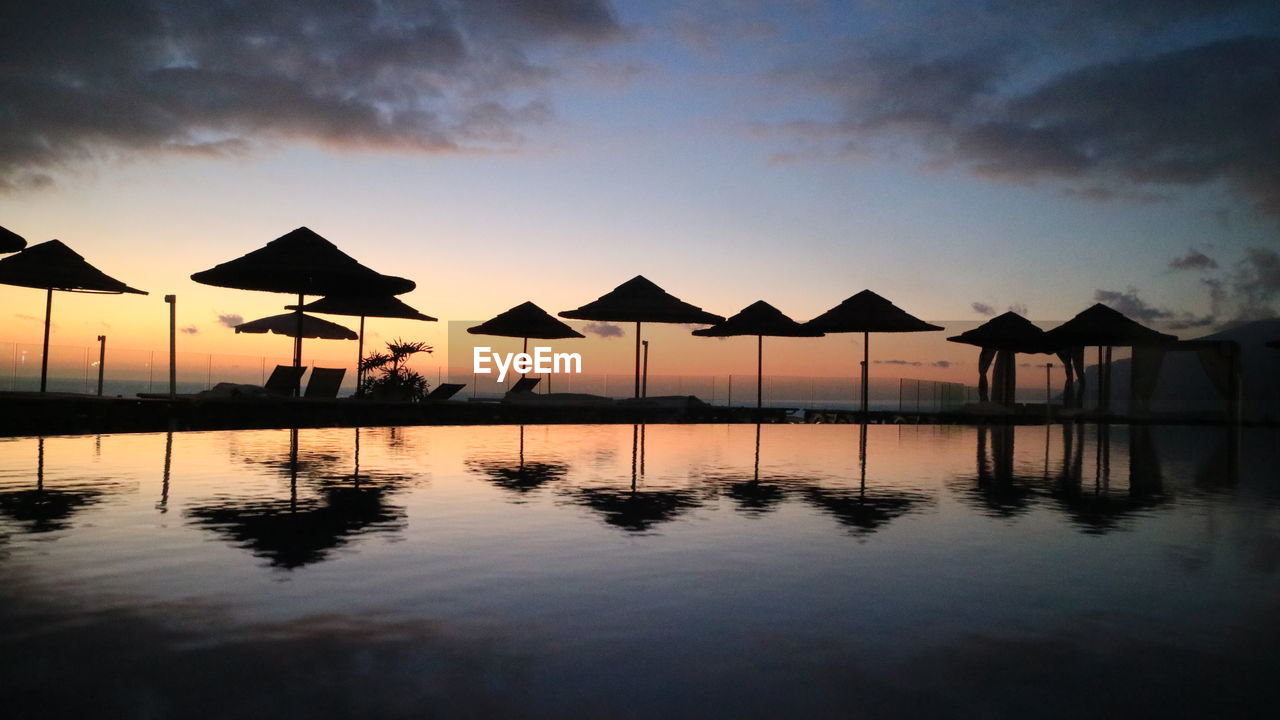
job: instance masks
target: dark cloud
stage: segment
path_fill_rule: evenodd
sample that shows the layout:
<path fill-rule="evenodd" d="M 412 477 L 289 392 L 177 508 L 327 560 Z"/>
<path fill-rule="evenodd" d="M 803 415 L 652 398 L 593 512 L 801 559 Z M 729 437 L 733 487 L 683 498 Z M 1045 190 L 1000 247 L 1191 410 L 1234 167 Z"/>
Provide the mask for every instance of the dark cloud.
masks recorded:
<path fill-rule="evenodd" d="M 613 338 L 625 336 L 624 329 L 620 326 L 612 323 L 604 322 L 589 322 L 582 327 L 583 331 L 588 334 L 603 338 Z"/>
<path fill-rule="evenodd" d="M 954 361 L 944 360 L 939 360 L 931 363 L 931 366 L 944 369 L 949 368 L 955 365 L 959 365 L 960 363 Z"/>
<path fill-rule="evenodd" d="M 874 364 L 895 365 L 906 366 L 922 366 L 924 363 L 920 361 L 911 361 L 900 359 L 878 359 L 871 362 Z"/>
<path fill-rule="evenodd" d="M 994 316 L 996 312 L 995 308 L 986 303 L 974 301 L 976 302 L 971 303 L 971 307 L 974 312 L 981 315 L 989 317 Z"/>
<path fill-rule="evenodd" d="M 1110 307 L 1139 322 L 1148 323 L 1168 319 L 1175 315 L 1172 311 L 1151 306 L 1137 295 L 1136 289 L 1131 287 L 1125 292 L 1099 289 L 1095 291 L 1094 300 Z"/>
<path fill-rule="evenodd" d="M 1195 2 L 1123 3 L 1079 0 L 1053 5 L 1017 3 L 958 4 L 934 17 L 897 23 L 898 31 L 847 44 L 849 54 L 824 66 L 783 72 L 778 77 L 794 86 L 798 78 L 837 102 L 834 120 L 806 119 L 789 127 L 803 143 L 825 149 L 824 155 L 861 156 L 871 152 L 897 152 L 902 143 L 931 167 L 956 166 L 985 178 L 1024 184 L 1050 181 L 1063 191 L 1086 200 L 1151 202 L 1162 199 L 1172 188 L 1222 182 L 1265 213 L 1280 214 L 1280 35 L 1244 34 L 1251 28 L 1275 28 L 1280 20 L 1278 5 L 1261 2 Z M 798 158 L 813 153 L 809 147 L 789 153 Z M 908 9 L 884 9 L 890 16 Z"/>
<path fill-rule="evenodd" d="M 341 0 L 320 3 L 240 0 L 181 3 L 152 0 L 50 0 L 33 3 L 4 3 L 0 18 L 0 190 L 48 184 L 49 174 L 77 161 L 121 153 L 158 151 L 210 155 L 246 152 L 256 140 L 305 140 L 343 145 L 442 151 L 510 144 L 518 139 L 520 128 L 547 118 L 550 106 L 537 94 L 554 71 L 534 59 L 558 48 L 605 40 L 621 32 L 606 0 L 495 0 L 396 2 Z"/>
<path fill-rule="evenodd" d="M 180 329 L 181 333 L 189 335 L 194 335 L 200 332 L 197 326 L 192 325 Z"/>
<path fill-rule="evenodd" d="M 217 318 L 217 322 L 224 327 L 232 328 L 243 323 L 244 321 L 243 316 L 239 314 L 218 314 Z"/>
<path fill-rule="evenodd" d="M 1191 248 L 1186 255 L 1175 258 L 1169 262 L 1169 268 L 1173 270 L 1184 270 L 1201 271 L 1214 269 L 1218 269 L 1218 264 L 1215 260 L 1194 248 Z"/>

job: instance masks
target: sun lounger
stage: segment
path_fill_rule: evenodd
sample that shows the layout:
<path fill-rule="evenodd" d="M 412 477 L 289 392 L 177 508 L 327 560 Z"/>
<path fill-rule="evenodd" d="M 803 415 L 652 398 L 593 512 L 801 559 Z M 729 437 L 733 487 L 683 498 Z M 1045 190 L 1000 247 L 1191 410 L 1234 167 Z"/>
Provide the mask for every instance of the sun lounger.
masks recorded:
<path fill-rule="evenodd" d="M 465 387 L 464 383 L 441 383 L 423 399 L 429 402 L 440 402 L 448 400 Z"/>
<path fill-rule="evenodd" d="M 336 398 L 345 374 L 345 368 L 328 368 L 314 367 L 303 396 L 307 398 L 332 399 Z"/>
<path fill-rule="evenodd" d="M 262 388 L 270 395 L 291 396 L 295 394 L 300 386 L 301 379 L 307 368 L 288 365 L 277 365 Z"/>
<path fill-rule="evenodd" d="M 507 394 L 509 395 L 519 393 L 532 392 L 535 386 L 540 382 L 540 378 L 523 377 L 513 384 Z"/>

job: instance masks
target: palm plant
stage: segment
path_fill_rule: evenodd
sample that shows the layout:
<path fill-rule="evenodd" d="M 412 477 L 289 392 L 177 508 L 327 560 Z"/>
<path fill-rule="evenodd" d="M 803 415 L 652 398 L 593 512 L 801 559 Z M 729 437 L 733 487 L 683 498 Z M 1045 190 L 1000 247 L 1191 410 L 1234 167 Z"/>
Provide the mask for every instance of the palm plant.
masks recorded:
<path fill-rule="evenodd" d="M 361 381 L 359 389 L 360 394 L 379 399 L 419 402 L 426 397 L 430 384 L 422 375 L 406 367 L 406 363 L 410 356 L 419 352 L 433 353 L 433 348 L 422 342 L 409 342 L 398 339 L 387 342 L 387 352 L 375 352 L 360 360 Z"/>

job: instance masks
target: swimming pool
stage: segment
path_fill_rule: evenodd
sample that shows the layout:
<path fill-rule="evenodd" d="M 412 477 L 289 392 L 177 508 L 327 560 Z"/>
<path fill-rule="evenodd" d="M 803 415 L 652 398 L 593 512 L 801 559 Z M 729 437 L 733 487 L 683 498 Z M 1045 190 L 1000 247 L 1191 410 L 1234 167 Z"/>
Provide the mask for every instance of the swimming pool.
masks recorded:
<path fill-rule="evenodd" d="M 281 430 L 29 438 L 0 440 L 0 704 L 21 717 L 454 717 L 827 717 L 1192 715 L 1241 713 L 1270 695 L 1280 631 L 1280 433 L 1273 429 L 1100 426 L 1003 427 L 871 426 L 835 425 L 553 425 Z"/>

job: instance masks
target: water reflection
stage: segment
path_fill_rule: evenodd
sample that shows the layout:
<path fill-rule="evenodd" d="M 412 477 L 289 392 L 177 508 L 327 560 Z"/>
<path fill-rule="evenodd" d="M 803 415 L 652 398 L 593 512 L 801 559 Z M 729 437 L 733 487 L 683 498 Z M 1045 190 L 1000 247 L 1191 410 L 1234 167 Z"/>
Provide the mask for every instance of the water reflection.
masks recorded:
<path fill-rule="evenodd" d="M 20 531 L 30 533 L 46 533 L 70 528 L 70 518 L 79 511 L 100 502 L 106 494 L 116 488 L 115 482 L 97 482 L 88 487 L 82 480 L 75 487 L 62 487 L 51 489 L 45 487 L 45 439 L 41 436 L 37 441 L 37 468 L 34 488 L 0 491 L 0 513 L 17 523 Z"/>
<path fill-rule="evenodd" d="M 696 493 L 683 489 L 641 489 L 638 482 L 645 476 L 645 425 L 633 425 L 630 488 L 590 487 L 568 491 L 569 502 L 591 508 L 601 515 L 606 523 L 629 532 L 640 533 L 648 532 L 659 524 L 672 521 L 686 512 L 703 504 Z"/>
<path fill-rule="evenodd" d="M 867 493 L 867 426 L 864 422 L 859 428 L 859 483 L 858 490 L 829 488 L 821 485 L 812 485 L 803 489 L 802 496 L 805 501 L 833 517 L 848 529 L 854 536 L 864 536 L 874 532 L 894 519 L 932 504 L 932 499 L 923 493 L 893 488 L 889 486 L 876 487 L 871 493 Z"/>
<path fill-rule="evenodd" d="M 471 457 L 465 462 L 469 470 L 483 476 L 498 487 L 519 494 L 523 494 L 539 488 L 549 482 L 563 479 L 569 471 L 569 465 L 561 462 L 547 461 L 537 461 L 525 462 L 525 426 L 521 425 L 519 429 L 519 444 L 517 461 L 513 464 L 508 460 L 487 456 Z"/>
<path fill-rule="evenodd" d="M 358 452 L 354 453 L 355 467 L 351 475 L 325 476 L 316 479 L 319 489 L 316 497 L 298 498 L 298 475 L 305 462 L 300 460 L 298 429 L 291 429 L 289 456 L 283 460 L 259 460 L 260 464 L 287 471 L 290 487 L 289 499 L 227 498 L 189 508 L 184 513 L 192 524 L 211 531 L 279 568 L 294 569 L 329 559 L 331 551 L 346 545 L 355 537 L 372 533 L 392 533 L 405 529 L 405 510 L 388 502 L 391 488 L 367 485 L 369 478 L 360 474 Z M 310 470 L 332 469 L 339 456 L 315 453 L 306 465 Z M 352 484 L 348 487 L 341 482 L 349 479 Z M 356 429 L 357 448 L 360 430 Z"/>
<path fill-rule="evenodd" d="M 1043 465 L 1037 470 L 1018 470 L 1015 464 L 1015 439 L 1019 429 L 1009 425 L 985 426 L 977 428 L 976 474 L 958 476 L 948 484 L 961 499 L 990 517 L 1011 518 L 1023 515 L 1036 507 L 1046 507 L 1064 515 L 1081 531 L 1088 534 L 1101 534 L 1130 527 L 1133 520 L 1170 502 L 1173 497 L 1164 489 L 1163 474 L 1154 441 L 1152 427 L 1148 425 L 1127 425 L 1126 470 L 1120 477 L 1113 469 L 1112 428 L 1104 424 L 1090 426 L 1069 423 L 1061 425 L 1061 457 L 1052 465 L 1052 426 L 1044 426 Z M 1086 462 L 1087 431 L 1093 427 L 1092 462 Z M 1031 428 L 1023 428 L 1023 435 L 1031 434 Z"/>

